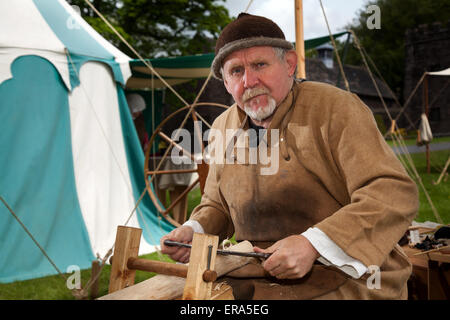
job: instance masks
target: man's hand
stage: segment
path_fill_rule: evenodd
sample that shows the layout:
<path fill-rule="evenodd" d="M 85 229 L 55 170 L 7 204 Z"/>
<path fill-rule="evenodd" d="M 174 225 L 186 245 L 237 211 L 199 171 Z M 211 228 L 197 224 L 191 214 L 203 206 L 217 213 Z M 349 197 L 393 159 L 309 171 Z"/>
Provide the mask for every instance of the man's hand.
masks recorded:
<path fill-rule="evenodd" d="M 311 269 L 314 262 L 320 255 L 306 238 L 301 235 L 293 235 L 278 241 L 268 248 L 264 250 L 254 246 L 254 252 L 273 253 L 263 264 L 264 269 L 267 271 L 273 276 L 279 279 L 294 279 L 301 278 L 307 274 Z"/>
<path fill-rule="evenodd" d="M 190 226 L 182 226 L 175 229 L 168 234 L 164 236 L 160 239 L 161 253 L 168 254 L 171 259 L 184 263 L 186 263 L 189 261 L 190 253 L 190 249 L 182 247 L 174 246 L 168 246 L 164 245 L 164 240 L 170 240 L 184 243 L 189 244 L 192 242 L 194 231 Z"/>

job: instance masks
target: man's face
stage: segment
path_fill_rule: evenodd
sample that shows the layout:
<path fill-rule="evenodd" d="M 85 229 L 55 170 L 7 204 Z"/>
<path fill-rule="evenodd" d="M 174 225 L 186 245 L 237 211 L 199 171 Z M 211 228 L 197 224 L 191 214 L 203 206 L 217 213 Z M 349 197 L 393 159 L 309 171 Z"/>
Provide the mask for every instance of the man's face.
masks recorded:
<path fill-rule="evenodd" d="M 287 95 L 292 85 L 294 71 L 296 66 L 297 58 L 295 51 L 289 51 L 281 61 L 272 47 L 264 46 L 259 46 L 236 51 L 231 54 L 224 60 L 223 67 L 223 77 L 225 86 L 228 92 L 232 95 L 238 106 L 248 114 L 252 119 L 261 121 L 271 116 L 276 108 L 284 99 Z"/>

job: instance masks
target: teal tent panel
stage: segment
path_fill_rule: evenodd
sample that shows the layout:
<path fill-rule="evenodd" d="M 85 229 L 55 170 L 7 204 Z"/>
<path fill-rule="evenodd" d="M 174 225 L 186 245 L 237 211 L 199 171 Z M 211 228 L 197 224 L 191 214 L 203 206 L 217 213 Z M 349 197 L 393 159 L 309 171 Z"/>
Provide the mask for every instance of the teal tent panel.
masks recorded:
<path fill-rule="evenodd" d="M 99 58 L 109 60 L 114 60 L 114 56 L 99 43 L 82 27 L 78 25 L 75 25 L 72 17 L 68 11 L 57 1 L 51 0 L 33 0 L 34 4 L 53 31 L 59 39 L 71 53 Z"/>
<path fill-rule="evenodd" d="M 72 158 L 68 94 L 58 72 L 50 62 L 37 56 L 24 56 L 16 59 L 12 65 L 12 78 L 0 84 L 0 121 L 2 125 L 2 134 L 0 140 L 0 194 L 8 203 L 12 209 L 62 272 L 66 272 L 67 266 L 78 265 L 81 269 L 89 267 L 94 259 L 87 231 L 82 216 L 77 196 Z M 58 273 L 49 262 L 4 205 L 0 202 L 0 282 L 9 282 L 34 278 Z"/>
<path fill-rule="evenodd" d="M 70 78 L 72 87 L 79 85 L 78 74 L 81 67 L 86 61 L 100 61 L 110 66 L 114 75 L 115 80 L 124 84 L 123 76 L 120 70 L 119 64 L 114 61 L 114 56 L 106 49 L 83 28 L 79 25 L 75 24 L 71 15 L 58 1 L 50 0 L 34 0 L 34 3 L 41 14 L 52 30 L 58 38 L 65 46 L 70 54 L 67 56 L 70 74 Z"/>
<path fill-rule="evenodd" d="M 321 37 L 305 40 L 305 50 L 307 50 L 315 48 L 323 44 L 327 43 L 331 41 L 330 36 L 323 36 L 325 37 Z M 349 33 L 349 32 L 346 31 L 344 32 L 337 33 L 332 35 L 334 39 L 336 39 L 340 37 Z"/>
<path fill-rule="evenodd" d="M 150 59 L 146 60 L 155 68 L 168 68 L 172 69 L 189 68 L 209 68 L 214 58 L 214 53 L 206 53 L 208 54 L 203 54 L 187 56 L 169 57 Z M 135 60 L 130 61 L 130 66 L 146 66 L 141 60 Z"/>
<path fill-rule="evenodd" d="M 96 61 L 104 63 L 110 67 L 115 80 L 116 81 L 122 84 L 125 84 L 121 70 L 120 65 L 113 60 L 109 60 L 96 58 L 92 57 L 68 53 L 67 56 L 67 61 L 69 70 L 71 87 L 74 88 L 80 84 L 79 76 L 81 68 L 85 62 L 92 61 Z"/>
<path fill-rule="evenodd" d="M 139 142 L 139 140 L 126 99 L 124 91 L 120 85 L 117 85 L 118 98 L 120 111 L 122 129 L 126 151 L 127 158 L 131 183 L 132 184 L 134 197 L 137 201 L 141 196 L 146 187 L 144 171 L 144 154 Z M 137 211 L 133 214 L 136 214 L 144 237 L 147 242 L 153 245 L 159 245 L 159 241 L 162 236 L 174 229 L 173 225 L 169 223 L 166 219 L 159 214 L 147 192 L 145 192 Z"/>

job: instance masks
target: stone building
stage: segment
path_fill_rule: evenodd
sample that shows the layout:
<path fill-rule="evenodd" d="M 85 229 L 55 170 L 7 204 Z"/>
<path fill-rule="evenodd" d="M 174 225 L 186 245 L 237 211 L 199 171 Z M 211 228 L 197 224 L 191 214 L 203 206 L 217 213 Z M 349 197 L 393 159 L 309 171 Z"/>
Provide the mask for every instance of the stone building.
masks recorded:
<path fill-rule="evenodd" d="M 384 104 L 393 118 L 398 113 L 400 109 L 395 103 L 395 98 L 387 86 L 377 77 L 373 75 L 374 78 L 383 100 L 380 97 L 369 73 L 365 67 L 349 65 L 344 64 L 343 69 L 351 92 L 356 94 L 372 111 L 377 121 L 380 130 L 383 132 L 390 127 L 390 120 L 385 110 Z M 324 45 L 317 48 L 318 58 L 307 58 L 305 63 L 307 79 L 310 80 L 328 83 L 346 91 L 346 86 L 337 63 L 333 62 L 333 47 L 330 45 Z"/>
<path fill-rule="evenodd" d="M 425 72 L 439 71 L 450 68 L 450 19 L 446 24 L 438 23 L 427 25 L 421 25 L 416 28 L 407 30 L 405 37 L 405 75 L 404 94 L 405 100 L 409 97 Z M 428 99 L 429 111 L 428 115 L 431 128 L 434 135 L 441 135 L 450 134 L 450 77 L 434 76 L 427 76 L 428 84 Z M 425 106 L 424 83 L 422 83 L 412 98 L 406 110 L 413 121 L 418 124 L 421 113 L 425 111 Z"/>

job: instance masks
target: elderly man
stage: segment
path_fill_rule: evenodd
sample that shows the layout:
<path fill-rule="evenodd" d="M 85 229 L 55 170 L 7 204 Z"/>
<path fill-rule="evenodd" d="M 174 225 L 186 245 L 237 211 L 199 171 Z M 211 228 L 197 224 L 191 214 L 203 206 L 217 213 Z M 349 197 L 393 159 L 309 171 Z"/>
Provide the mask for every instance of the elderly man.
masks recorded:
<path fill-rule="evenodd" d="M 190 242 L 195 231 L 216 234 L 222 239 L 235 235 L 236 241 L 249 240 L 254 244 L 256 252 L 272 253 L 260 266 L 270 276 L 263 278 L 252 278 L 252 270 L 244 268 L 245 279 L 229 278 L 235 298 L 247 299 L 407 299 L 407 283 L 411 270 L 408 259 L 397 244 L 416 214 L 418 207 L 417 189 L 379 132 L 369 108 L 355 95 L 325 84 L 295 79 L 297 55 L 281 30 L 274 22 L 266 18 L 247 14 L 242 14 L 224 29 L 216 43 L 216 56 L 212 66 L 215 77 L 221 79 L 236 103 L 216 119 L 212 127 L 225 135 L 227 129 L 246 131 L 253 129 L 266 129 L 266 133 L 259 137 L 259 145 L 267 144 L 270 150 L 278 148 L 277 169 L 273 174 L 261 174 L 262 163 L 211 163 L 202 201 L 186 223 L 161 239 L 162 251 L 178 261 L 185 262 L 189 261 L 189 249 L 163 245 L 165 239 Z M 271 139 L 270 131 L 277 131 L 279 139 Z"/>

